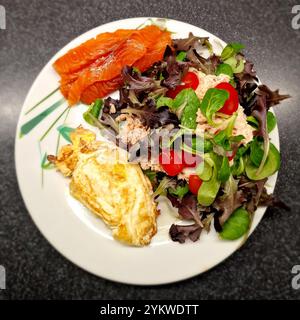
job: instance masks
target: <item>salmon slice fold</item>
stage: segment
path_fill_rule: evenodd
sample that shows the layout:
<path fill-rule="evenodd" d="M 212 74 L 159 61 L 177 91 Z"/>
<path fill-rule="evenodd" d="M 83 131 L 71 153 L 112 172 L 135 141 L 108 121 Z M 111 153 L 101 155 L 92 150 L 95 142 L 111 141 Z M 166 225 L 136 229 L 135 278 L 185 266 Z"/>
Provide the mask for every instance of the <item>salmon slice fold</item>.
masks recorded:
<path fill-rule="evenodd" d="M 60 89 L 65 98 L 68 99 L 68 97 L 69 91 L 73 83 L 85 72 L 90 68 L 96 68 L 100 66 L 103 64 L 107 56 L 107 55 L 103 56 L 102 56 L 94 61 L 92 64 L 72 73 L 64 74 L 63 75 L 61 78 L 60 83 Z"/>
<path fill-rule="evenodd" d="M 97 98 L 102 98 L 119 88 L 123 82 L 121 74 L 122 69 L 127 65 L 136 67 L 142 72 L 146 70 L 154 64 L 162 59 L 166 46 L 171 44 L 171 36 L 170 32 L 162 30 L 159 27 L 151 25 L 139 30 L 127 29 L 121 29 L 114 32 L 107 32 L 99 35 L 70 50 L 63 56 L 56 60 L 53 65 L 55 69 L 61 77 L 60 84 L 60 90 L 71 106 L 80 101 L 90 104 Z"/>
<path fill-rule="evenodd" d="M 120 75 L 115 78 L 107 81 L 105 81 L 95 82 L 95 83 L 84 90 L 81 96 L 81 101 L 86 104 L 90 104 L 94 102 L 97 98 L 102 98 L 115 91 L 122 85 L 123 81 L 122 77 Z"/>
<path fill-rule="evenodd" d="M 70 50 L 63 56 L 56 60 L 53 65 L 56 71 L 62 76 L 65 74 L 71 73 L 77 71 L 86 66 L 100 57 L 106 55 L 114 50 L 119 46 L 121 42 L 129 38 L 135 39 L 146 46 L 148 48 L 153 42 L 153 40 L 158 38 L 163 33 L 157 26 L 148 26 L 140 30 L 130 29 L 120 29 L 111 33 L 109 32 L 103 33 L 94 38 L 87 41 L 77 47 Z"/>
<path fill-rule="evenodd" d="M 157 41 L 159 41 L 159 39 L 164 32 L 159 28 L 157 26 L 151 25 L 153 26 L 148 26 L 131 34 L 130 38 L 135 40 L 141 43 L 148 49 L 152 47 L 155 43 Z"/>
<path fill-rule="evenodd" d="M 94 61 L 98 58 L 109 53 L 114 50 L 119 46 L 121 42 L 129 38 L 132 33 L 136 31 L 131 29 L 120 29 L 112 33 L 108 32 L 100 34 L 95 38 L 91 39 L 76 47 L 70 50 L 64 55 L 56 60 L 53 65 L 54 69 L 61 75 L 79 70 Z"/>
<path fill-rule="evenodd" d="M 162 60 L 164 55 L 165 50 L 167 46 L 171 46 L 171 42 L 172 42 L 170 33 L 168 32 L 164 32 L 160 37 L 147 52 L 142 58 L 135 62 L 134 66 L 143 72 L 150 68 L 154 63 Z"/>
<path fill-rule="evenodd" d="M 146 53 L 146 49 L 144 45 L 137 41 L 132 39 L 128 39 L 125 43 L 121 44 L 112 54 L 108 55 L 104 62 L 98 67 L 90 68 L 83 72 L 80 76 L 72 85 L 69 91 L 68 97 L 68 101 L 70 106 L 75 104 L 80 101 L 81 93 L 88 87 L 96 82 L 110 80 L 116 77 L 121 74 L 122 68 L 127 65 L 132 66 L 134 62 L 140 59 Z"/>

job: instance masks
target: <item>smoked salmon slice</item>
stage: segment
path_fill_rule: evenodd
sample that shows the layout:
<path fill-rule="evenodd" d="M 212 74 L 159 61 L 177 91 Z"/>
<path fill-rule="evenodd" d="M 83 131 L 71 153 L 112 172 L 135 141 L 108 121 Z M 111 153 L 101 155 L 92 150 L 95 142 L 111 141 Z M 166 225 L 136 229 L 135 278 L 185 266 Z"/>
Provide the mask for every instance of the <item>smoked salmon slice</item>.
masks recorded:
<path fill-rule="evenodd" d="M 71 87 L 72 83 L 67 83 L 65 84 L 61 84 L 60 86 L 60 90 L 62 94 L 65 98 L 67 101 L 68 97 L 68 94 Z"/>
<path fill-rule="evenodd" d="M 66 73 L 70 73 L 78 70 L 94 61 L 98 58 L 112 51 L 118 47 L 122 41 L 128 39 L 133 32 L 136 32 L 136 30 L 128 29 L 120 29 L 116 31 L 111 33 L 109 32 L 103 33 L 94 38 L 87 41 L 77 47 L 70 50 L 63 56 L 59 58 L 55 61 L 53 65 L 56 71 L 61 75 Z"/>
<path fill-rule="evenodd" d="M 161 36 L 164 32 L 159 28 L 157 26 L 151 25 L 153 26 L 147 26 L 140 30 L 136 30 L 136 32 L 132 33 L 130 37 L 130 38 L 135 40 L 141 43 L 148 49 L 152 47 L 155 43 L 157 41 L 158 41 Z"/>
<path fill-rule="evenodd" d="M 162 30 L 159 27 L 152 25 L 139 30 L 127 29 L 120 29 L 114 32 L 107 32 L 99 35 L 70 50 L 63 56 L 57 59 L 53 65 L 55 69 L 61 77 L 60 84 L 60 89 L 65 98 L 68 100 L 70 106 L 75 104 L 80 101 L 90 104 L 97 98 L 101 98 L 118 89 L 123 83 L 121 72 L 126 65 L 136 67 L 143 72 L 155 63 L 162 59 L 166 46 L 171 44 L 171 37 L 170 32 Z"/>
<path fill-rule="evenodd" d="M 90 104 L 96 100 L 97 98 L 101 98 L 115 91 L 122 85 L 123 81 L 121 75 L 120 75 L 115 78 L 107 81 L 103 81 L 97 82 L 92 85 L 86 89 L 85 89 L 81 95 L 81 101 L 86 104 Z"/>
<path fill-rule="evenodd" d="M 134 39 L 144 44 L 147 49 L 151 48 L 156 42 L 163 33 L 158 27 L 154 26 L 148 26 L 138 31 L 136 30 L 130 30 L 129 34 L 131 39 Z M 98 67 L 102 64 L 109 53 L 106 53 L 95 60 L 92 64 L 85 66 L 81 69 L 74 72 L 67 72 L 61 74 L 62 79 L 60 80 L 61 86 L 61 91 L 66 98 L 68 96 L 68 92 L 71 86 L 70 83 L 74 82 L 87 68 L 93 68 Z M 119 30 L 119 36 L 123 35 L 123 30 Z M 151 61 L 147 64 L 151 65 Z"/>
<path fill-rule="evenodd" d="M 92 64 L 72 73 L 63 74 L 60 81 L 60 89 L 63 95 L 67 100 L 68 98 L 69 91 L 74 81 L 75 82 L 79 77 L 79 76 L 83 74 L 87 69 L 91 67 L 94 68 L 98 67 L 104 62 L 107 55 L 105 56 L 103 56 L 94 61 Z"/>
<path fill-rule="evenodd" d="M 171 46 L 171 36 L 169 32 L 164 32 L 157 40 L 154 44 L 147 52 L 143 57 L 134 63 L 134 66 L 140 70 L 141 72 L 145 71 L 155 63 L 163 59 L 163 56 L 167 45 Z"/>
<path fill-rule="evenodd" d="M 81 74 L 79 78 L 73 83 L 69 91 L 68 98 L 69 105 L 73 105 L 79 101 L 82 93 L 88 87 L 96 82 L 101 81 L 110 80 L 121 74 L 122 68 L 127 65 L 132 66 L 134 62 L 140 59 L 146 53 L 146 49 L 144 45 L 137 41 L 133 39 L 129 39 L 123 43 L 112 53 L 107 56 L 104 62 L 98 67 L 93 68 L 89 68 Z"/>

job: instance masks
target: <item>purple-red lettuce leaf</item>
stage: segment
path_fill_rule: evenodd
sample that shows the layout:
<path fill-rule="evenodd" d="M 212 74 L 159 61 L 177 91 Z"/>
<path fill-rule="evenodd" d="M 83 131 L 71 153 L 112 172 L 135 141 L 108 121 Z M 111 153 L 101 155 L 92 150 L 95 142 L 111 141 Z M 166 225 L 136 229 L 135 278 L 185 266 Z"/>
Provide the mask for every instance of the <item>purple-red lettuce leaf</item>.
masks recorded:
<path fill-rule="evenodd" d="M 268 194 L 266 188 L 264 187 L 262 191 L 259 199 L 258 206 L 276 207 L 284 209 L 289 211 L 291 210 L 289 206 L 285 204 L 282 200 L 278 199 L 277 197 L 272 194 Z"/>
<path fill-rule="evenodd" d="M 196 224 L 188 225 L 178 225 L 172 224 L 169 231 L 169 234 L 172 240 L 180 243 L 184 243 L 187 239 L 189 239 L 194 242 L 198 240 L 200 236 L 201 232 L 203 228 L 199 225 L 195 223 Z"/>
<path fill-rule="evenodd" d="M 170 194 L 167 195 L 167 196 L 171 203 L 173 207 L 178 208 L 178 213 L 183 219 L 192 220 L 193 220 L 199 224 L 201 224 L 199 213 L 200 212 L 197 206 L 197 198 L 195 195 L 189 194 L 185 195 L 182 199 L 175 197 Z"/>
<path fill-rule="evenodd" d="M 178 51 L 187 51 L 191 48 L 194 48 L 196 45 L 201 44 L 202 46 L 206 45 L 207 47 L 209 38 L 207 37 L 202 37 L 194 36 L 192 32 L 190 32 L 188 37 L 186 38 L 178 39 L 174 39 L 173 42 L 173 47 Z"/>
<path fill-rule="evenodd" d="M 189 225 L 178 225 L 172 224 L 172 225 L 169 231 L 170 236 L 173 241 L 177 241 L 183 244 L 188 238 L 192 241 L 195 241 L 199 239 L 203 226 L 200 216 L 200 212 L 199 208 L 197 204 L 197 198 L 195 195 L 189 194 L 186 195 L 181 199 L 168 194 L 167 196 L 171 203 L 175 208 L 178 208 L 178 212 L 180 216 L 184 219 L 189 220 L 194 220 L 196 223 Z"/>
<path fill-rule="evenodd" d="M 266 96 L 266 105 L 268 109 L 273 106 L 278 104 L 283 100 L 284 100 L 291 97 L 287 94 L 283 95 L 279 93 L 279 89 L 272 91 L 268 86 L 264 85 L 260 85 L 258 86 L 259 94 L 263 95 L 262 94 Z"/>
<path fill-rule="evenodd" d="M 145 104 L 138 108 L 129 107 L 122 109 L 122 113 L 131 114 L 129 115 L 137 116 L 145 126 L 152 129 L 161 127 L 168 124 L 172 124 L 175 126 L 179 126 L 179 121 L 177 117 L 174 113 L 170 112 L 168 107 L 162 107 L 158 109 L 155 107 L 155 103 L 151 102 L 147 103 L 149 104 Z"/>
<path fill-rule="evenodd" d="M 233 212 L 243 204 L 246 200 L 244 195 L 242 191 L 239 190 L 234 193 L 222 200 L 222 199 L 218 198 L 213 205 L 219 212 L 220 210 L 219 222 L 221 226 L 226 222 Z"/>
<path fill-rule="evenodd" d="M 267 178 L 260 180 L 254 181 L 250 180 L 244 176 L 240 179 L 238 189 L 242 191 L 244 196 L 246 199 L 245 207 L 247 211 L 251 214 L 253 214 L 256 210 L 259 204 L 260 198 L 264 188 Z"/>
<path fill-rule="evenodd" d="M 182 77 L 186 74 L 190 65 L 188 62 L 178 61 L 177 62 L 176 57 L 174 53 L 173 54 L 166 57 L 166 66 L 164 70 L 162 71 L 162 75 L 164 79 L 161 82 L 161 84 L 169 89 L 173 89 L 177 86 L 181 84 Z"/>
<path fill-rule="evenodd" d="M 192 66 L 197 69 L 205 73 L 206 74 L 215 74 L 216 69 L 217 67 L 221 62 L 220 58 L 214 54 L 210 56 L 207 58 L 202 57 L 197 51 L 196 49 L 192 48 L 187 51 L 187 53 L 186 58 L 190 61 Z"/>
<path fill-rule="evenodd" d="M 140 73 L 133 71 L 135 70 L 131 67 L 127 66 L 123 68 L 122 73 L 123 79 L 125 84 L 128 89 L 133 90 L 137 92 L 142 91 L 150 91 L 156 88 L 157 84 L 154 79 L 144 76 L 143 77 Z"/>
<path fill-rule="evenodd" d="M 258 95 L 256 104 L 255 108 L 252 112 L 252 115 L 257 119 L 259 123 L 259 127 L 255 134 L 259 136 L 263 137 L 263 149 L 264 153 L 261 161 L 257 171 L 257 175 L 260 173 L 264 166 L 268 156 L 270 146 L 270 142 L 269 135 L 267 129 L 267 112 L 266 99 L 266 95 Z"/>
<path fill-rule="evenodd" d="M 213 204 L 213 206 L 219 213 L 219 222 L 221 226 L 224 224 L 234 211 L 236 209 L 240 207 L 246 200 L 241 190 L 238 190 L 238 181 L 234 179 L 232 175 L 231 174 L 229 178 L 226 182 L 223 189 L 223 195 L 219 195 L 216 199 Z"/>

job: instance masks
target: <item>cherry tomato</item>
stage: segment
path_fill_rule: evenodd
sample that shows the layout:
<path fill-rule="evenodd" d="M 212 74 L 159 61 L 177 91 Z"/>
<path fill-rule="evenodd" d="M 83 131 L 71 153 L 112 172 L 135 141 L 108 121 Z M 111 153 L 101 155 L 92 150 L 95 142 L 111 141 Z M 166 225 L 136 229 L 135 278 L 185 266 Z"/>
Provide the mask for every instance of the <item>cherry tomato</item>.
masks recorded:
<path fill-rule="evenodd" d="M 193 88 L 191 89 L 196 90 L 199 84 L 199 80 L 196 74 L 192 72 L 187 72 L 185 76 L 182 79 L 182 83 L 184 83 L 175 87 L 177 88 L 169 90 L 166 95 L 171 98 L 174 99 L 178 93 L 184 89 L 189 88 Z"/>
<path fill-rule="evenodd" d="M 221 89 L 225 90 L 229 93 L 229 97 L 226 101 L 224 105 L 218 112 L 225 113 L 223 114 L 231 115 L 236 111 L 237 111 L 239 103 L 238 94 L 234 87 L 229 83 L 223 82 L 216 86 L 217 89 Z"/>
<path fill-rule="evenodd" d="M 192 168 L 197 166 L 202 160 L 198 155 L 195 155 L 188 152 L 183 151 L 182 154 L 182 160 L 185 168 L 186 167 L 190 167 Z"/>
<path fill-rule="evenodd" d="M 198 193 L 198 191 L 202 183 L 202 180 L 197 176 L 199 175 L 190 175 L 189 178 L 189 189 L 193 194 L 197 195 Z"/>
<path fill-rule="evenodd" d="M 232 151 L 231 154 L 232 155 L 227 155 L 228 160 L 231 161 L 233 158 L 234 160 L 235 154 L 236 156 L 236 151 Z"/>
<path fill-rule="evenodd" d="M 172 149 L 173 150 L 162 150 L 161 154 L 159 156 L 159 162 L 162 167 L 166 173 L 170 176 L 175 176 L 177 175 L 183 170 L 184 166 L 181 156 L 179 155 Z"/>

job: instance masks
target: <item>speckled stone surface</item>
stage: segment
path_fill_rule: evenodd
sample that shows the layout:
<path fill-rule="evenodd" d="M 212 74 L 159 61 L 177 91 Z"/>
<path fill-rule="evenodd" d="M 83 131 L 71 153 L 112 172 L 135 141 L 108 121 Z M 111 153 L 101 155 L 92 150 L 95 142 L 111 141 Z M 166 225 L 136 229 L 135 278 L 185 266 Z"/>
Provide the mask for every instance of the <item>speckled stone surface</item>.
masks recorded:
<path fill-rule="evenodd" d="M 17 299 L 43 298 L 72 299 L 136 299 L 162 298 L 177 299 L 279 299 L 300 299 L 300 292 L 291 288 L 292 266 L 300 263 L 300 178 L 299 169 L 300 151 L 299 147 L 300 123 L 300 31 L 291 28 L 292 8 L 296 1 L 215 1 L 211 0 L 155 1 L 127 1 L 123 0 L 89 1 L 62 1 L 2 0 L 0 4 L 6 6 L 7 30 L 0 30 L 0 220 L 0 264 L 5 266 L 7 273 L 7 290 L 0 292 L 0 298 Z M 137 16 L 154 16 L 167 17 L 185 21 L 208 30 L 226 41 L 239 41 L 245 43 L 247 56 L 254 61 L 261 80 L 273 88 L 279 88 L 293 97 L 275 109 L 279 124 L 281 148 L 283 162 L 275 192 L 292 208 L 291 212 L 270 209 L 248 242 L 228 259 L 207 273 L 179 283 L 156 287 L 141 287 L 118 284 L 95 277 L 80 269 L 65 259 L 47 242 L 34 225 L 23 203 L 16 180 L 14 164 L 14 146 L 15 128 L 20 109 L 26 94 L 39 71 L 53 54 L 75 37 L 92 28 L 110 21 Z"/>

